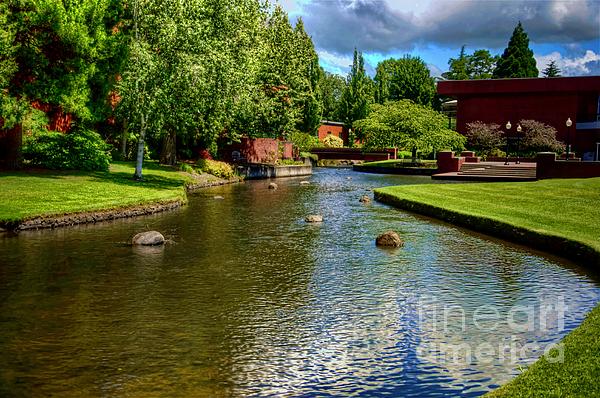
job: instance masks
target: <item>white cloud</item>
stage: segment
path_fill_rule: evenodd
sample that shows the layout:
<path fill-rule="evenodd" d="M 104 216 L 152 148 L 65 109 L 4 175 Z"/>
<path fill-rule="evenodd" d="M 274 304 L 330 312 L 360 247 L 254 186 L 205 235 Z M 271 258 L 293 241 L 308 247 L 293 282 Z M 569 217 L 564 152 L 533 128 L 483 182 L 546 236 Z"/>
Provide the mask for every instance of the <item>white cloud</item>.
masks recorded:
<path fill-rule="evenodd" d="M 535 55 L 538 69 L 541 76 L 543 71 L 551 61 L 554 60 L 557 66 L 561 71 L 564 76 L 588 75 L 600 71 L 600 55 L 591 50 L 586 50 L 585 54 L 579 57 L 570 58 L 568 57 L 563 57 L 559 52 L 555 51 L 546 55 Z"/>
<path fill-rule="evenodd" d="M 340 55 L 323 50 L 318 51 L 319 60 L 322 65 L 326 66 L 326 70 L 330 71 L 330 72 L 345 76 L 353 62 L 352 57 L 344 55 Z"/>

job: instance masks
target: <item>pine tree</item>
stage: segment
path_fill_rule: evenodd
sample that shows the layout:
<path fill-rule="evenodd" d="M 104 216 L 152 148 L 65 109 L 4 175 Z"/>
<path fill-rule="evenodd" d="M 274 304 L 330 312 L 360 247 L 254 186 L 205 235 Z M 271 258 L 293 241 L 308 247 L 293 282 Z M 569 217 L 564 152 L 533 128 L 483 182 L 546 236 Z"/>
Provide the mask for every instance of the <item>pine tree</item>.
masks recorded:
<path fill-rule="evenodd" d="M 532 51 L 529 47 L 529 39 L 520 21 L 514 30 L 507 47 L 498 61 L 493 74 L 493 78 L 515 78 L 538 77 L 539 72 L 536 66 L 536 62 Z"/>
<path fill-rule="evenodd" d="M 554 60 L 553 59 L 543 71 L 542 74 L 543 72 L 544 77 L 560 77 L 561 73 L 560 69 L 556 66 L 556 64 Z"/>
<path fill-rule="evenodd" d="M 442 76 L 447 79 L 452 80 L 465 80 L 470 79 L 467 69 L 468 58 L 465 52 L 465 47 L 463 44 L 458 59 L 452 58 L 448 61 L 449 67 L 449 71 L 444 73 Z"/>

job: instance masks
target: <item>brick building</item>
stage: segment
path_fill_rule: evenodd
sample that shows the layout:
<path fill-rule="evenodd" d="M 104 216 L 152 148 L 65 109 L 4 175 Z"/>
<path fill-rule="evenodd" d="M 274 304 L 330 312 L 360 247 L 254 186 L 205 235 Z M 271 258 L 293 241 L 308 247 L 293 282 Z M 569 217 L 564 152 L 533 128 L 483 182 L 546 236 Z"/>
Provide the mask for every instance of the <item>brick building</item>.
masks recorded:
<path fill-rule="evenodd" d="M 437 87 L 438 94 L 456 99 L 456 130 L 464 134 L 467 123 L 477 121 L 505 126 L 507 121 L 511 121 L 513 133 L 518 121 L 522 119 L 533 119 L 555 127 L 558 139 L 566 143 L 568 136 L 574 152 L 588 160 L 597 159 L 596 155 L 600 141 L 600 76 L 581 77 L 537 78 L 484 80 L 454 81 L 439 81 Z M 569 117 L 573 123 L 570 129 L 564 124 Z"/>

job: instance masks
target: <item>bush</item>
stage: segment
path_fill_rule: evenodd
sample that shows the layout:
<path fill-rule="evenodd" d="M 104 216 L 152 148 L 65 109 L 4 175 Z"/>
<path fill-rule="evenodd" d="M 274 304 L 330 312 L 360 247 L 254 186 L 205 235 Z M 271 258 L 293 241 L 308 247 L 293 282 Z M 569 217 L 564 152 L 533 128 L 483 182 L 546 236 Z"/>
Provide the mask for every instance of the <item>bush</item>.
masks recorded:
<path fill-rule="evenodd" d="M 467 138 L 467 147 L 477 152 L 481 156 L 485 158 L 492 155 L 493 152 L 501 147 L 504 143 L 503 133 L 498 124 L 486 124 L 479 121 L 467 123 L 467 130 L 465 135 Z"/>
<path fill-rule="evenodd" d="M 551 152 L 561 152 L 565 149 L 565 145 L 556 139 L 556 128 L 534 120 L 521 120 L 520 124 L 523 130 L 523 134 L 524 136 L 521 145 L 524 153 L 534 155 L 538 152 L 550 151 Z"/>
<path fill-rule="evenodd" d="M 100 135 L 90 130 L 80 129 L 67 134 L 56 132 L 49 132 L 34 138 L 28 142 L 23 147 L 23 157 L 30 165 L 35 166 L 52 169 L 70 169 L 92 171 L 107 171 L 111 159 L 109 153 L 110 148 L 104 141 Z"/>
<path fill-rule="evenodd" d="M 195 169 L 193 167 L 186 163 L 181 163 L 179 168 L 180 170 L 181 171 L 186 172 L 190 174 L 197 174 Z"/>
<path fill-rule="evenodd" d="M 301 152 L 308 152 L 314 148 L 319 146 L 319 141 L 317 137 L 310 134 L 298 132 L 293 132 L 288 135 L 288 140 L 292 142 L 295 147 Z"/>
<path fill-rule="evenodd" d="M 308 152 L 300 152 L 300 154 L 299 154 L 301 158 L 308 158 L 316 162 L 319 160 L 317 154 L 315 154 Z"/>
<path fill-rule="evenodd" d="M 222 178 L 231 178 L 235 176 L 235 172 L 233 168 L 230 164 L 224 162 L 207 159 L 200 159 L 197 163 L 197 167 L 202 171 L 209 174 Z"/>
<path fill-rule="evenodd" d="M 323 145 L 328 148 L 339 148 L 343 147 L 343 140 L 335 135 L 329 134 L 323 140 Z"/>

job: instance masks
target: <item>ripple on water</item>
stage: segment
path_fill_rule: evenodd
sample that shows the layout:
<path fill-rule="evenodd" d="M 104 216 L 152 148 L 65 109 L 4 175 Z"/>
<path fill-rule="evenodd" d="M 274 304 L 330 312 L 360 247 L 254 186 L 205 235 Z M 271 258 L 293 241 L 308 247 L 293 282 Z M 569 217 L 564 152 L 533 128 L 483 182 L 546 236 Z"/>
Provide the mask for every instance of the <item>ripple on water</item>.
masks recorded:
<path fill-rule="evenodd" d="M 599 300 L 598 282 L 577 267 L 525 249 L 375 203 L 359 204 L 358 198 L 373 187 L 395 184 L 431 183 L 429 178 L 360 174 L 347 170 L 318 170 L 308 186 L 300 186 L 299 179 L 281 179 L 278 191 L 269 191 L 265 180 L 212 188 L 191 197 L 189 206 L 170 213 L 106 224 L 24 234 L 0 241 L 1 276 L 0 283 L 0 346 L 4 360 L 0 364 L 0 395 L 243 396 L 477 396 L 504 383 L 543 352 L 539 349 L 517 356 L 515 363 L 496 357 L 486 361 L 459 351 L 454 361 L 453 349 L 462 345 L 475 349 L 484 343 L 494 347 L 511 343 L 549 345 L 573 329 Z M 550 303 L 560 298 L 568 308 L 563 317 L 549 316 L 543 329 L 537 317 L 531 330 L 514 330 L 507 317 L 516 306 L 540 311 L 540 303 Z M 158 250 L 139 252 L 121 244 L 142 228 L 166 231 L 175 243 Z M 381 250 L 374 245 L 375 235 L 387 229 L 398 230 L 406 244 L 401 250 Z M 325 221 L 319 225 L 306 225 L 306 214 L 323 214 Z M 482 317 L 477 328 L 473 319 L 477 310 Z"/>

